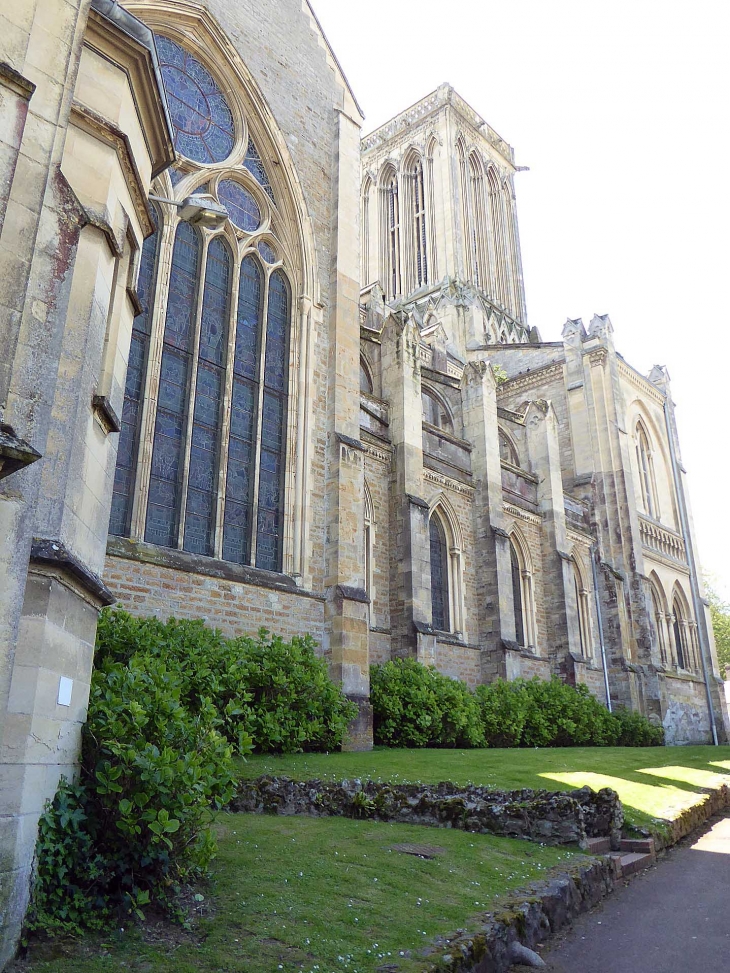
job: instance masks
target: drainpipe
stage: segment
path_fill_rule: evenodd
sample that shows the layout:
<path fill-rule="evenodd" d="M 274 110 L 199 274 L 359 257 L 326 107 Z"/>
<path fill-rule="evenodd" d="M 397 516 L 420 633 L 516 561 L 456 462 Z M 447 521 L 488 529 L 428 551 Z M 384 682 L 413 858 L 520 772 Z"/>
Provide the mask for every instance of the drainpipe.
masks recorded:
<path fill-rule="evenodd" d="M 688 527 L 688 522 L 684 492 L 677 461 L 673 431 L 673 426 L 668 395 L 665 391 L 664 413 L 668 437 L 673 479 L 678 501 L 681 533 L 685 544 L 687 559 L 690 569 L 690 583 L 700 645 L 700 653 L 706 692 L 708 712 L 714 745 L 719 746 L 710 686 L 710 679 L 706 657 L 709 652 L 706 634 L 706 621 L 704 607 L 700 597 L 694 551 Z"/>
<path fill-rule="evenodd" d="M 607 708 L 612 713 L 612 705 L 610 693 L 608 673 L 602 620 L 602 616 L 598 586 L 598 578 L 596 564 L 596 559 L 598 555 L 598 549 L 596 543 L 591 546 L 591 561 L 598 629 L 605 688 Z"/>

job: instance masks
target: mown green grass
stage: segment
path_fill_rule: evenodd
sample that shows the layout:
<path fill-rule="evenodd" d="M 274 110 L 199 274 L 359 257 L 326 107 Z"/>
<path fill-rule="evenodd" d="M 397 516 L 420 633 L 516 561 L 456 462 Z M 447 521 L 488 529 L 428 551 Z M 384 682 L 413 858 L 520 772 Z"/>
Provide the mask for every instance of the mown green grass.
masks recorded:
<path fill-rule="evenodd" d="M 562 790 L 591 785 L 595 790 L 608 785 L 618 792 L 624 805 L 626 820 L 629 826 L 661 830 L 662 822 L 674 820 L 684 810 L 703 799 L 708 790 L 722 783 L 730 784 L 730 747 L 695 746 L 691 747 L 445 750 L 401 750 L 380 748 L 364 753 L 305 754 L 286 757 L 254 756 L 240 767 L 241 777 L 252 778 L 264 774 L 286 775 L 296 779 L 321 778 L 331 780 L 350 778 L 369 778 L 377 781 L 434 783 L 442 781 L 480 784 L 502 789 L 528 788 Z"/>
<path fill-rule="evenodd" d="M 39 973 L 106 973 L 119 970 L 161 973 L 265 973 L 281 970 L 320 973 L 371 971 L 390 963 L 405 973 L 416 973 L 427 965 L 421 953 L 435 938 L 476 923 L 475 917 L 494 908 L 497 897 L 545 876 L 548 869 L 581 859 L 577 851 L 545 847 L 527 842 L 446 830 L 339 819 L 290 818 L 233 814 L 218 818 L 219 854 L 214 862 L 211 895 L 215 915 L 202 920 L 195 934 L 178 942 L 149 943 L 135 930 L 101 940 L 107 947 L 69 947 L 44 960 L 39 950 L 24 969 Z M 392 849 L 403 842 L 440 848 L 433 858 L 421 858 Z"/>

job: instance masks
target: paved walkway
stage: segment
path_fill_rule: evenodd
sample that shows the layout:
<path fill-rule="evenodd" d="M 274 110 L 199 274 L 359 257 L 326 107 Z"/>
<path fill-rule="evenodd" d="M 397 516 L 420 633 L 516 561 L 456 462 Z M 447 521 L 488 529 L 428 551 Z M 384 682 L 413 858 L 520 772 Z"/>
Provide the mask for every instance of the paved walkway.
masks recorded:
<path fill-rule="evenodd" d="M 654 866 L 631 880 L 626 888 L 620 886 L 599 909 L 579 919 L 571 931 L 541 953 L 552 973 L 718 973 L 730 971 L 730 814 L 729 810 L 699 837 L 691 838 L 670 851 Z"/>

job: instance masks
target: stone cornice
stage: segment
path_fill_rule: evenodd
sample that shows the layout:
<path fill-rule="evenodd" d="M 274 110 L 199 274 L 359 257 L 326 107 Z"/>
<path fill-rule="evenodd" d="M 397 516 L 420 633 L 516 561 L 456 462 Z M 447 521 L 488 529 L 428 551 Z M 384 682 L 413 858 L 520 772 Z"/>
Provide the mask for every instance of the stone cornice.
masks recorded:
<path fill-rule="evenodd" d="M 503 502 L 503 508 L 504 512 L 512 516 L 533 524 L 537 526 L 541 525 L 542 521 L 540 516 L 529 512 L 521 508 L 507 502 Z"/>
<path fill-rule="evenodd" d="M 110 121 L 87 107 L 74 100 L 71 110 L 71 121 L 81 130 L 98 140 L 107 144 L 115 150 L 144 237 L 151 235 L 155 229 L 143 181 L 136 164 L 130 142 L 126 134 Z"/>
<path fill-rule="evenodd" d="M 423 474 L 426 481 L 461 495 L 471 501 L 474 498 L 475 488 L 445 475 L 432 469 L 424 468 Z"/>
<path fill-rule="evenodd" d="M 26 101 L 29 101 L 36 89 L 36 85 L 23 76 L 10 65 L 5 62 L 0 62 L 0 85 L 9 89 Z"/>
<path fill-rule="evenodd" d="M 562 379 L 564 359 L 559 362 L 552 363 L 535 370 L 515 376 L 497 387 L 497 395 L 512 394 L 542 386 L 559 377 Z"/>
<path fill-rule="evenodd" d="M 653 399 L 659 405 L 663 407 L 665 400 L 664 394 L 651 382 L 637 371 L 619 356 L 618 361 L 618 366 L 619 374 L 627 379 L 636 388 Z"/>

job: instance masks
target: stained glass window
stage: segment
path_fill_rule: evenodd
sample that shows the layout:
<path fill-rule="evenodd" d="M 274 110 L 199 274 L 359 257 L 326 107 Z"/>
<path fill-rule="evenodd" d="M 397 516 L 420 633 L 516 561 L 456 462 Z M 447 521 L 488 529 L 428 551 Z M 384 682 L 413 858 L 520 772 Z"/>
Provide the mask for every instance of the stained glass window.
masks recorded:
<path fill-rule="evenodd" d="M 516 640 L 519 645 L 525 645 L 524 616 L 524 612 L 522 590 L 522 574 L 518 556 L 513 544 L 510 541 L 511 572 Z"/>
<path fill-rule="evenodd" d="M 137 292 L 142 310 L 134 319 L 128 362 L 125 392 L 114 482 L 109 533 L 126 537 L 129 533 L 137 456 L 146 363 L 151 324 L 153 289 L 155 278 L 158 246 L 157 215 L 153 208 L 152 216 L 156 231 L 145 240 L 141 252 L 137 286 Z"/>
<path fill-rule="evenodd" d="M 225 160 L 230 154 L 234 144 L 234 123 L 231 111 L 220 88 L 208 70 L 195 58 L 170 38 L 157 35 L 155 39 L 174 135 L 175 148 L 183 155 L 197 163 L 216 163 Z"/>
<path fill-rule="evenodd" d="M 227 244 L 218 236 L 209 244 L 202 304 L 197 375 L 189 465 L 187 498 L 183 549 L 207 556 L 213 553 L 218 471 L 218 459 L 221 403 L 224 383 L 224 362 L 227 327 L 231 261 Z"/>
<path fill-rule="evenodd" d="M 446 538 L 444 529 L 437 515 L 431 517 L 429 528 L 431 577 L 432 620 L 432 627 L 439 631 L 450 631 L 448 572 L 448 555 Z"/>
<path fill-rule="evenodd" d="M 253 232 L 259 227 L 261 220 L 260 209 L 255 199 L 250 192 L 234 180 L 224 179 L 218 185 L 218 197 L 220 201 L 226 208 L 232 222 L 241 229 L 248 232 Z"/>
<path fill-rule="evenodd" d="M 270 278 L 267 318 L 261 433 L 256 560 L 256 566 L 272 571 L 280 571 L 283 533 L 283 495 L 284 483 L 283 472 L 285 455 L 289 322 L 289 287 L 281 271 L 276 271 Z"/>
<path fill-rule="evenodd" d="M 262 187 L 269 197 L 272 203 L 275 202 L 274 195 L 265 168 L 258 152 L 252 140 L 249 138 L 247 150 L 244 165 Z"/>
<path fill-rule="evenodd" d="M 254 446 L 259 384 L 258 380 L 263 289 L 261 271 L 254 257 L 248 256 L 242 261 L 238 300 L 233 380 L 223 536 L 223 557 L 227 560 L 247 564 L 250 560 L 255 451 Z"/>
<path fill-rule="evenodd" d="M 270 264 L 276 263 L 277 259 L 277 255 L 275 250 L 267 241 L 261 241 L 258 245 L 258 251 L 266 262 Z"/>
<path fill-rule="evenodd" d="M 200 241 L 195 230 L 186 222 L 178 225 L 173 250 L 154 437 L 145 540 L 163 546 L 177 546 L 178 510 L 184 448 L 184 432 L 197 296 Z"/>

